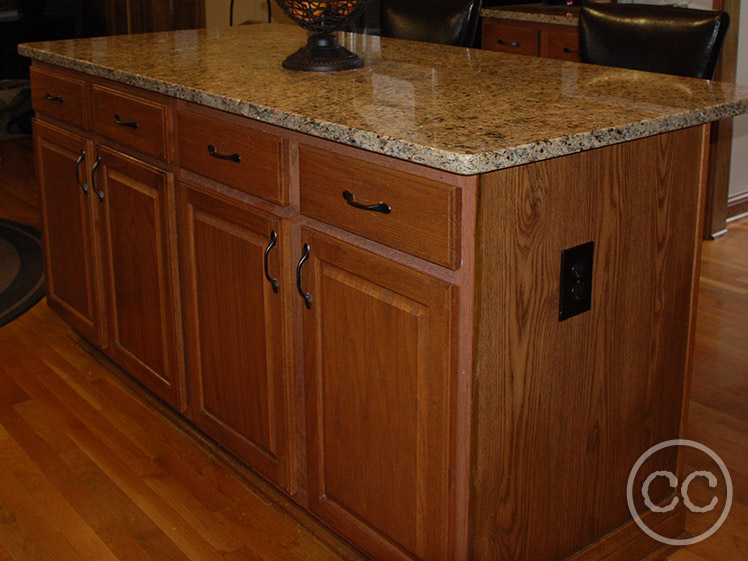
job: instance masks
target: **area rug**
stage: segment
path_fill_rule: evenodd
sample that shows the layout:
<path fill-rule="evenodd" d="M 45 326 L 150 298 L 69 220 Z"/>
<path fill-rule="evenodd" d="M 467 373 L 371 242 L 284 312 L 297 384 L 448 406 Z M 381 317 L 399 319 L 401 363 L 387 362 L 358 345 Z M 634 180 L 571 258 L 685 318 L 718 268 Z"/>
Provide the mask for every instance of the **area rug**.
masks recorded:
<path fill-rule="evenodd" d="M 31 227 L 6 220 L 0 219 L 0 326 L 4 325 L 16 318 L 28 310 L 44 296 L 44 268 L 40 242 L 41 238 L 39 232 Z"/>

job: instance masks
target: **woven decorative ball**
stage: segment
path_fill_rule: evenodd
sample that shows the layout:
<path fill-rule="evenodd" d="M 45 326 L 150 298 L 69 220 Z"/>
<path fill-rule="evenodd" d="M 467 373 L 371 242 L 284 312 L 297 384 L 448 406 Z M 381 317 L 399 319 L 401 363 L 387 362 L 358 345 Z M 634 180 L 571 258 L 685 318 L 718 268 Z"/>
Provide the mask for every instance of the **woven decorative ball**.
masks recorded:
<path fill-rule="evenodd" d="M 357 68 L 363 65 L 363 61 L 356 55 L 339 45 L 336 38 L 331 33 L 342 28 L 361 13 L 368 0 L 330 0 L 326 1 L 308 0 L 276 0 L 285 14 L 303 28 L 314 32 L 306 46 L 289 56 L 284 62 L 284 67 L 296 70 L 313 70 L 324 71 Z"/>
<path fill-rule="evenodd" d="M 325 1 L 303 0 L 277 0 L 278 4 L 287 16 L 304 28 L 316 32 L 329 32 L 341 29 L 341 27 L 360 13 L 368 0 L 331 0 Z"/>

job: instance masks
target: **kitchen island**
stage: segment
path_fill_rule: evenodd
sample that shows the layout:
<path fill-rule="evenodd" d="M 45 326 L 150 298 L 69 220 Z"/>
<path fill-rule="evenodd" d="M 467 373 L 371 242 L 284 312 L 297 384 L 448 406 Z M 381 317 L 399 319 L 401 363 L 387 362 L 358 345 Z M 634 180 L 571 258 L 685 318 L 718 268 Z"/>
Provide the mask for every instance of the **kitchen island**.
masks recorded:
<path fill-rule="evenodd" d="M 19 51 L 33 59 L 32 85 L 50 306 L 135 378 L 284 493 L 376 560 L 627 560 L 668 553 L 633 523 L 624 494 L 630 469 L 650 446 L 680 435 L 690 367 L 709 122 L 748 111 L 748 89 L 726 84 L 350 34 L 341 40 L 367 62 L 360 70 L 324 74 L 282 70 L 281 61 L 305 42 L 305 32 L 288 26 L 258 25 L 231 29 L 188 31 L 23 45 Z M 642 518 L 665 535 L 677 538 L 684 529 L 684 509 L 647 513 Z M 674 450 L 649 461 L 651 471 L 680 469 Z M 650 494 L 656 504 L 672 500 L 669 486 L 653 484 Z"/>

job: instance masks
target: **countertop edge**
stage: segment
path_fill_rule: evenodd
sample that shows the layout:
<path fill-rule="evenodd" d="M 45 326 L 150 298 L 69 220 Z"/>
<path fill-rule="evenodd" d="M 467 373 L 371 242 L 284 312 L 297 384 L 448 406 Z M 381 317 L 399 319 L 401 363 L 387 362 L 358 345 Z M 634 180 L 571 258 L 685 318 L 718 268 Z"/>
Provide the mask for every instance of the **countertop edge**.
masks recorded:
<path fill-rule="evenodd" d="M 699 125 L 748 112 L 748 101 L 729 103 L 639 122 L 544 140 L 497 151 L 474 154 L 447 151 L 345 126 L 266 107 L 119 70 L 40 50 L 22 43 L 18 48 L 19 54 L 35 60 L 106 79 L 242 116 L 273 125 L 429 167 L 465 176 L 481 174 L 540 161 Z"/>
<path fill-rule="evenodd" d="M 513 7 L 511 6 L 482 8 L 481 13 L 482 17 L 490 19 L 499 19 L 558 25 L 569 27 L 577 27 L 579 16 L 575 14 L 553 14 L 529 11 L 522 11 L 518 9 L 505 9 Z"/>

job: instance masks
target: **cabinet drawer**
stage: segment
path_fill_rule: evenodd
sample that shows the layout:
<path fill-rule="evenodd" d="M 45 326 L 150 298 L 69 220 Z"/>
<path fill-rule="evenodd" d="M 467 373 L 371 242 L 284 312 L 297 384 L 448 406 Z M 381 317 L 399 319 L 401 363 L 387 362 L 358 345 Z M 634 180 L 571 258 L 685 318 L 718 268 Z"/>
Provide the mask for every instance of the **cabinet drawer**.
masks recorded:
<path fill-rule="evenodd" d="M 32 106 L 36 112 L 48 115 L 82 129 L 88 130 L 90 126 L 86 106 L 86 81 L 81 78 L 76 78 L 69 75 L 57 73 L 42 69 L 33 66 L 30 70 L 30 77 L 32 93 Z"/>
<path fill-rule="evenodd" d="M 579 54 L 579 39 L 577 31 L 573 29 L 567 30 L 553 30 L 545 31 L 543 38 L 544 46 L 541 56 L 559 60 L 564 60 L 576 62 L 580 61 Z"/>
<path fill-rule="evenodd" d="M 280 137 L 232 122 L 179 109 L 178 114 L 178 147 L 181 167 L 242 191 L 281 205 L 288 205 L 288 191 L 281 163 L 284 142 Z"/>
<path fill-rule="evenodd" d="M 452 269 L 458 269 L 460 261 L 460 228 L 461 190 L 455 186 L 301 144 L 299 157 L 301 213 L 305 215 Z"/>
<path fill-rule="evenodd" d="M 155 99 L 144 92 L 140 94 L 131 93 L 122 89 L 98 84 L 94 84 L 92 92 L 94 109 L 93 113 L 96 132 L 107 137 L 116 142 L 134 149 L 140 152 L 168 162 L 172 162 L 171 108 L 168 104 Z"/>
<path fill-rule="evenodd" d="M 484 49 L 523 55 L 538 56 L 539 52 L 539 47 L 538 28 L 515 23 L 508 23 L 504 21 L 492 19 L 484 19 L 482 45 Z"/>

